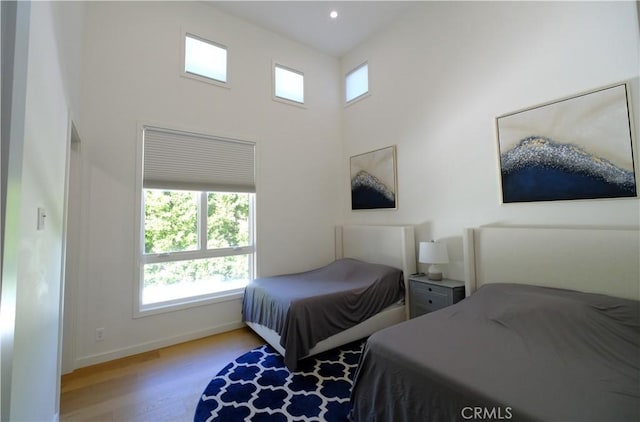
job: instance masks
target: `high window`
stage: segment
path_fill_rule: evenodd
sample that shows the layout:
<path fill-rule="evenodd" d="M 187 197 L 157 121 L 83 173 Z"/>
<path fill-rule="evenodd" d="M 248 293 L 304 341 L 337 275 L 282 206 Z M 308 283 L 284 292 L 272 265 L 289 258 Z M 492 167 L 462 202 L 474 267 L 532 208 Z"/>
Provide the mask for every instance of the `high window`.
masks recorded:
<path fill-rule="evenodd" d="M 274 98 L 276 99 L 289 101 L 300 104 L 304 104 L 304 73 L 285 67 L 278 64 L 274 64 Z"/>
<path fill-rule="evenodd" d="M 345 98 L 347 103 L 353 102 L 365 96 L 369 92 L 368 77 L 368 64 L 364 63 L 347 74 L 345 80 Z"/>
<path fill-rule="evenodd" d="M 183 75 L 218 84 L 225 84 L 229 81 L 227 75 L 228 71 L 227 48 L 221 45 L 196 36 L 185 32 L 183 41 L 184 43 L 184 60 Z"/>
<path fill-rule="evenodd" d="M 254 275 L 255 249 L 254 198 L 255 194 L 254 171 L 254 143 L 164 129 L 145 127 L 143 131 L 143 178 L 141 195 L 139 312 L 215 299 L 240 293 Z"/>

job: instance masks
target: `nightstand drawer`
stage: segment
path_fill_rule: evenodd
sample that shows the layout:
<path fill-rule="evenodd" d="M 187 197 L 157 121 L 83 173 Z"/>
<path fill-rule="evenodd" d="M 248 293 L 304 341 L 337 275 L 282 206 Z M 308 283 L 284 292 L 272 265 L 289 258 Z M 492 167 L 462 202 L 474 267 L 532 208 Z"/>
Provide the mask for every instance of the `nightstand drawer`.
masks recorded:
<path fill-rule="evenodd" d="M 425 314 L 435 311 L 442 308 L 435 308 L 431 305 L 426 305 L 422 303 L 418 303 L 412 302 L 410 306 L 410 317 L 412 318 Z"/>
<path fill-rule="evenodd" d="M 447 288 L 448 287 L 430 285 L 415 281 L 411 281 L 411 289 L 418 293 L 422 295 L 438 295 L 449 296 L 451 289 Z"/>
<path fill-rule="evenodd" d="M 441 282 L 431 281 L 423 277 L 418 276 L 414 278 L 409 278 L 409 295 L 410 317 L 412 318 L 441 309 L 456 303 L 464 297 L 464 283 L 459 281 L 445 280 Z"/>
<path fill-rule="evenodd" d="M 451 304 L 450 300 L 448 295 L 433 292 L 425 291 L 424 290 L 419 292 L 415 289 L 411 297 L 412 303 L 417 306 L 425 308 L 431 311 L 443 308 Z"/>

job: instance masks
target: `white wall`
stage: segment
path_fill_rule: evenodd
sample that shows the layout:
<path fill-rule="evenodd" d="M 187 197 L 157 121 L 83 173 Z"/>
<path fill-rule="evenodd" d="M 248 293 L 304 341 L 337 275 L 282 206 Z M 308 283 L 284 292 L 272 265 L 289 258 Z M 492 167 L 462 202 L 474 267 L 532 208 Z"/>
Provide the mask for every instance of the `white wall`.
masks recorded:
<path fill-rule="evenodd" d="M 448 266 L 449 277 L 463 278 L 461 234 L 464 227 L 492 223 L 531 224 L 636 225 L 640 223 L 638 199 L 593 200 L 526 203 L 501 205 L 495 125 L 496 116 L 627 79 L 638 78 L 640 44 L 635 3 L 630 2 L 427 2 L 418 4 L 406 15 L 344 57 L 341 64 L 343 73 L 367 59 L 369 63 L 371 97 L 345 108 L 343 133 L 344 143 L 343 168 L 347 169 L 350 156 L 393 144 L 397 144 L 399 209 L 395 211 L 371 212 L 351 212 L 347 175 L 341 185 L 344 193 L 343 211 L 347 222 L 413 224 L 418 226 L 416 241 L 447 238 L 454 262 Z M 636 114 L 640 110 L 636 89 L 633 104 Z M 635 157 L 637 178 L 639 157 L 636 141 Z"/>
<path fill-rule="evenodd" d="M 134 319 L 133 291 L 137 286 L 134 246 L 137 124 L 146 122 L 257 142 L 257 242 L 259 275 L 266 275 L 299 270 L 327 263 L 333 258 L 333 226 L 339 218 L 341 200 L 339 188 L 342 157 L 340 133 L 339 68 L 338 61 L 218 11 L 214 7 L 197 2 L 87 2 L 81 121 L 82 188 L 80 196 L 82 217 L 74 223 L 80 234 L 81 252 L 76 307 L 76 366 L 81 366 L 240 326 L 240 299 L 233 301 Z M 231 88 L 227 89 L 180 77 L 181 30 L 188 30 L 229 47 Z M 271 68 L 273 60 L 303 71 L 305 75 L 305 109 L 272 101 Z M 104 341 L 95 342 L 95 329 L 104 326 Z"/>
<path fill-rule="evenodd" d="M 10 155 L 14 160 L 20 160 L 21 170 L 17 177 L 9 180 L 9 190 L 16 201 L 10 208 L 19 212 L 11 218 L 12 230 L 17 230 L 18 245 L 15 250 L 5 250 L 6 256 L 16 260 L 14 279 L 4 281 L 15 283 L 15 321 L 3 321 L 3 327 L 9 323 L 15 323 L 14 329 L 9 420 L 48 421 L 57 419 L 59 396 L 59 346 L 61 306 L 63 239 L 63 216 L 65 192 L 65 172 L 68 147 L 68 100 L 63 81 L 54 26 L 55 22 L 52 3 L 34 2 L 30 7 L 28 53 L 26 79 L 26 100 L 24 110 L 24 135 L 21 141 L 22 156 Z M 37 208 L 46 210 L 45 228 L 37 231 Z M 19 164 L 15 161 L 10 166 Z"/>
<path fill-rule="evenodd" d="M 57 49 L 63 84 L 68 100 L 69 108 L 76 125 L 81 133 L 80 123 L 76 112 L 80 109 L 82 68 L 82 55 L 84 44 L 84 27 L 85 1 L 54 1 L 51 5 Z"/>

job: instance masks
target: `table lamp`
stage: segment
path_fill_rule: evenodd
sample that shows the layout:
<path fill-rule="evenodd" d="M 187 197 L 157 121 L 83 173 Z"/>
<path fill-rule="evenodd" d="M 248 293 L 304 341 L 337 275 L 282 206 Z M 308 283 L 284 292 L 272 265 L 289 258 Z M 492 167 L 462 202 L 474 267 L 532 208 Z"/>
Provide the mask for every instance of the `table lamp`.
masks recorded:
<path fill-rule="evenodd" d="M 449 262 L 446 244 L 433 241 L 429 242 L 420 242 L 419 247 L 419 262 L 421 263 L 430 264 L 427 274 L 428 279 L 437 281 L 442 280 L 443 276 L 442 271 L 437 264 L 445 264 Z"/>

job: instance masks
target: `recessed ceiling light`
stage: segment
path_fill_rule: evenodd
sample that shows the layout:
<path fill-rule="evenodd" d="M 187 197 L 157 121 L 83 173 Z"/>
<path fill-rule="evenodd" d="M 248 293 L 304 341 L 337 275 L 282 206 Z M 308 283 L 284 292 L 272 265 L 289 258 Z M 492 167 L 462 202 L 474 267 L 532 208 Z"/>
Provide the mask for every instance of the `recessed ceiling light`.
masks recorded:
<path fill-rule="evenodd" d="M 330 12 L 330 16 L 332 19 L 336 19 L 338 16 L 338 12 L 334 10 Z"/>

